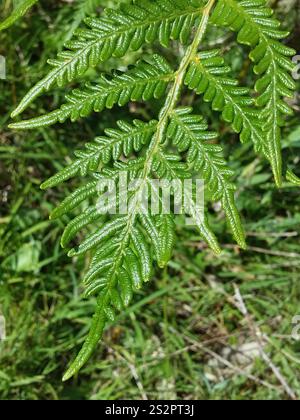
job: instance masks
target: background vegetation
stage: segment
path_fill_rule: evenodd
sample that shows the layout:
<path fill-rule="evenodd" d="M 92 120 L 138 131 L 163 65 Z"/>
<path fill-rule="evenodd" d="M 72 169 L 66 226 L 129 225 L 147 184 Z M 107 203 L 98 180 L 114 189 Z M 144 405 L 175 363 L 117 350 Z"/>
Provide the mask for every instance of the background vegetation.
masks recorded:
<path fill-rule="evenodd" d="M 255 158 L 249 146 L 239 144 L 235 135 L 225 129 L 215 115 L 211 113 L 211 124 L 222 131 L 222 141 L 236 174 L 239 195 L 238 202 L 243 215 L 248 236 L 249 249 L 243 252 L 233 244 L 227 232 L 222 213 L 217 205 L 213 210 L 219 215 L 215 228 L 222 240 L 224 252 L 218 259 L 204 245 L 193 230 L 177 224 L 178 240 L 173 260 L 164 272 L 157 272 L 154 281 L 138 295 L 126 314 L 109 327 L 95 355 L 78 378 L 65 384 L 61 382 L 62 373 L 86 335 L 94 307 L 94 300 L 81 300 L 79 285 L 86 262 L 80 259 L 69 260 L 59 246 L 62 222 L 48 222 L 49 212 L 61 198 L 67 195 L 67 186 L 48 192 L 41 192 L 38 185 L 72 159 L 72 151 L 129 113 L 139 117 L 155 115 L 157 104 L 131 104 L 127 109 L 107 111 L 75 124 L 67 123 L 44 130 L 16 133 L 6 129 L 10 113 L 22 96 L 45 72 L 47 58 L 52 57 L 78 26 L 85 15 L 99 11 L 107 4 L 114 5 L 116 1 L 92 0 L 43 0 L 9 30 L 0 33 L 0 54 L 7 60 L 7 80 L 0 82 L 1 101 L 0 126 L 0 311 L 7 320 L 7 340 L 0 343 L 0 399 L 11 399 L 273 399 L 300 398 L 300 342 L 292 337 L 292 319 L 300 313 L 300 200 L 299 189 L 286 184 L 280 191 L 275 189 L 268 163 Z M 295 117 L 288 121 L 285 129 L 284 158 L 299 176 L 300 149 L 299 95 L 294 99 Z M 237 77 L 244 81 L 249 77 L 249 60 L 235 44 L 234 38 L 226 33 L 216 33 L 212 30 L 208 42 L 229 52 Z M 287 44 L 299 50 L 300 20 L 300 3 L 293 0 L 284 0 L 274 4 L 284 26 L 292 31 Z M 37 101 L 39 109 L 32 109 L 33 116 L 59 104 L 61 92 L 57 89 L 54 102 L 46 97 Z M 1 20 L 10 13 L 12 0 L 3 0 Z M 194 98 L 188 93 L 184 99 L 187 104 Z M 198 109 L 206 106 L 199 102 Z"/>

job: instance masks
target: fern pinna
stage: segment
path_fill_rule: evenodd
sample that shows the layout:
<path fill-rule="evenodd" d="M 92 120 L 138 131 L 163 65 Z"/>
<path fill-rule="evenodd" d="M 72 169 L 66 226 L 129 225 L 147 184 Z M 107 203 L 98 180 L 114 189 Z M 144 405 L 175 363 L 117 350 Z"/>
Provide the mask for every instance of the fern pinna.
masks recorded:
<path fill-rule="evenodd" d="M 92 179 L 67 197 L 52 213 L 51 219 L 60 218 L 88 201 L 90 206 L 68 224 L 62 237 L 62 246 L 66 248 L 81 230 L 92 224 L 96 229 L 77 247 L 68 251 L 71 258 L 91 252 L 90 266 L 83 280 L 86 296 L 97 295 L 97 305 L 90 331 L 81 351 L 64 376 L 65 381 L 77 373 L 90 357 L 101 337 L 106 324 L 115 319 L 116 314 L 130 304 L 134 291 L 139 289 L 152 278 L 154 263 L 164 268 L 171 257 L 175 239 L 174 215 L 161 214 L 153 215 L 141 211 L 143 190 L 152 178 L 183 179 L 195 173 L 206 181 L 209 200 L 221 202 L 234 237 L 240 247 L 245 249 L 246 241 L 240 215 L 235 202 L 235 188 L 231 178 L 233 174 L 224 160 L 221 146 L 216 144 L 217 134 L 210 131 L 203 115 L 196 109 L 180 106 L 180 96 L 184 86 L 201 96 L 240 136 L 241 142 L 252 142 L 256 150 L 269 159 L 277 186 L 282 185 L 281 129 L 284 119 L 292 111 L 283 98 L 292 96 L 295 86 L 290 74 L 293 67 L 290 57 L 295 53 L 280 41 L 287 36 L 264 0 L 134 0 L 115 9 L 106 9 L 101 17 L 85 19 L 86 26 L 79 29 L 56 59 L 48 60 L 53 69 L 30 90 L 13 113 L 13 117 L 18 116 L 41 94 L 56 86 L 62 87 L 83 75 L 88 69 L 113 57 L 120 58 L 130 51 L 137 51 L 145 44 L 159 43 L 165 48 L 175 41 L 184 45 L 184 53 L 177 68 L 173 68 L 164 57 L 155 54 L 150 58 L 146 56 L 126 71 L 115 71 L 110 74 L 100 74 L 95 83 L 84 85 L 72 91 L 59 109 L 35 118 L 11 124 L 13 129 L 31 129 L 78 119 L 114 106 L 122 106 L 131 101 L 146 101 L 152 98 L 163 98 L 164 105 L 154 121 L 117 121 L 117 128 L 107 129 L 104 134 L 76 153 L 76 160 L 43 184 L 41 188 L 51 188 L 77 175 L 88 176 Z M 250 47 L 250 58 L 254 63 L 254 69 L 257 79 L 254 93 L 250 88 L 239 86 L 239 82 L 231 77 L 231 69 L 226 65 L 221 51 L 203 49 L 206 34 L 209 24 L 227 28 L 237 33 L 237 41 Z M 129 193 L 130 209 L 126 214 L 104 216 L 99 214 L 96 203 L 99 182 L 105 178 L 118 181 L 118 175 L 121 171 L 127 174 L 129 179 L 140 179 L 139 185 Z M 209 224 L 207 214 L 199 218 L 198 209 L 191 201 L 186 212 L 193 218 L 201 236 L 217 254 L 222 251 Z M 288 180 L 295 177 L 288 171 Z"/>

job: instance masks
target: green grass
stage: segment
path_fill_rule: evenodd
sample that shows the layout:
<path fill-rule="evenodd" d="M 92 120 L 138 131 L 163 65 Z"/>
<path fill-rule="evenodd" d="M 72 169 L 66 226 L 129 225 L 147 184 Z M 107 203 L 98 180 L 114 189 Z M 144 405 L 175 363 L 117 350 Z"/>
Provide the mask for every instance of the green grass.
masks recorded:
<path fill-rule="evenodd" d="M 234 303 L 235 285 L 239 288 L 253 322 L 263 334 L 264 350 L 296 396 L 300 399 L 300 342 L 292 338 L 292 318 L 300 313 L 300 200 L 299 189 L 286 185 L 279 192 L 274 188 L 268 165 L 255 159 L 248 146 L 237 147 L 236 137 L 225 131 L 222 136 L 232 160 L 241 162 L 236 168 L 239 198 L 238 202 L 245 220 L 249 246 L 246 252 L 233 246 L 221 212 L 216 208 L 218 221 L 213 224 L 224 245 L 224 253 L 218 259 L 201 242 L 193 229 L 186 229 L 183 222 L 177 224 L 178 240 L 173 260 L 164 272 L 157 272 L 154 281 L 136 296 L 128 311 L 106 329 L 103 341 L 79 377 L 65 384 L 61 382 L 63 371 L 82 343 L 87 332 L 94 307 L 94 301 L 81 299 L 80 281 L 87 261 L 67 258 L 59 244 L 63 223 L 48 221 L 49 212 L 66 193 L 65 186 L 57 191 L 42 192 L 39 188 L 40 183 L 64 165 L 65 160 L 70 158 L 76 144 L 94 136 L 117 117 L 106 111 L 101 118 L 95 116 L 85 123 L 67 124 L 48 130 L 17 134 L 6 130 L 9 114 L 16 102 L 43 70 L 46 56 L 50 56 L 55 48 L 50 41 L 55 34 L 55 24 L 62 13 L 55 2 L 42 2 L 32 22 L 29 17 L 7 32 L 0 35 L 0 54 L 6 55 L 8 64 L 8 80 L 0 82 L 1 100 L 0 125 L 0 310 L 7 320 L 7 340 L 0 343 L 0 399 L 173 399 L 289 399 L 288 394 L 270 367 L 257 352 L 257 343 L 249 322 Z M 299 155 L 300 140 L 299 112 L 286 128 L 285 157 L 296 171 L 300 161 L 291 157 Z M 128 112 L 141 114 L 152 112 L 150 108 L 130 108 Z M 42 110 L 54 105 L 47 98 L 38 102 Z M 45 36 L 44 31 L 49 18 L 53 24 L 52 30 Z M 243 63 L 237 63 L 238 73 Z M 36 55 L 44 51 L 41 58 Z M 59 89 L 55 101 L 60 97 Z"/>

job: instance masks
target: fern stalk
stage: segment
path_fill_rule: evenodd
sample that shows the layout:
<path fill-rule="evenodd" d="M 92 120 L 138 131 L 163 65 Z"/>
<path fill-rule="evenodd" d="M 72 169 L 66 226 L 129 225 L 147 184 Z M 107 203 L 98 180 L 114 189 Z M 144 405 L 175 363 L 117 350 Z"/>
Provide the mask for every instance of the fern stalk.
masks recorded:
<path fill-rule="evenodd" d="M 210 12 L 216 0 L 209 0 L 208 4 L 203 10 L 202 18 L 193 41 L 187 50 L 176 73 L 174 82 L 159 116 L 159 120 L 155 134 L 148 150 L 144 172 L 142 179 L 146 179 L 151 170 L 154 156 L 155 156 L 162 141 L 165 136 L 165 133 L 171 113 L 174 111 L 182 88 L 187 68 L 194 58 L 197 52 L 199 46 L 206 32 Z"/>
<path fill-rule="evenodd" d="M 194 58 L 198 50 L 199 45 L 205 35 L 211 10 L 216 0 L 209 0 L 203 11 L 202 18 L 192 43 L 188 48 L 175 75 L 175 79 L 160 114 L 156 130 L 148 150 L 141 178 L 142 181 L 136 193 L 137 197 L 141 194 L 145 187 L 152 171 L 153 161 L 164 138 L 170 116 L 176 106 L 183 84 L 187 68 Z M 78 355 L 63 377 L 63 381 L 67 381 L 78 372 L 83 367 L 90 357 L 102 336 L 105 322 L 105 317 L 103 313 L 103 308 L 108 304 L 110 296 L 110 292 L 115 286 L 116 277 L 113 276 L 105 296 L 100 298 L 97 303 L 97 308 L 93 319 L 91 328 L 86 341 Z M 138 199 L 134 208 L 129 216 L 124 239 L 118 253 L 119 256 L 114 265 L 112 271 L 115 272 L 121 263 L 129 237 L 139 211 L 140 203 Z"/>

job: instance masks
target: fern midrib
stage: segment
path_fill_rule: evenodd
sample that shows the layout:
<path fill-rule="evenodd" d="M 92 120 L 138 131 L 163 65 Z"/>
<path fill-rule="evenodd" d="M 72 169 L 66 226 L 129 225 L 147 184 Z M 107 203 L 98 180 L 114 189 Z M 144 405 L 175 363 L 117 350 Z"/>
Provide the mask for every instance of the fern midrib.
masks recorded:
<path fill-rule="evenodd" d="M 203 11 L 202 18 L 192 43 L 188 48 L 181 62 L 181 64 L 176 74 L 175 80 L 166 100 L 165 104 L 160 114 L 156 132 L 152 140 L 147 154 L 140 184 L 136 194 L 141 194 L 146 184 L 151 173 L 153 161 L 158 151 L 166 130 L 170 114 L 175 108 L 181 88 L 183 84 L 185 74 L 189 64 L 197 52 L 198 47 L 204 36 L 207 28 L 209 15 L 216 0 L 209 0 Z M 130 239 L 130 235 L 136 219 L 140 203 L 136 200 L 135 207 L 128 217 L 128 221 L 121 245 L 119 249 L 119 254 L 110 272 L 112 276 L 108 283 L 105 295 L 100 300 L 106 304 L 109 304 L 110 292 L 116 285 L 116 275 L 121 266 L 124 255 L 126 245 Z M 74 373 L 80 369 L 91 353 L 94 341 L 98 342 L 102 334 L 102 331 L 96 331 L 92 328 L 88 337 L 88 344 L 86 352 L 86 356 L 83 348 L 65 375 L 64 380 L 69 379 Z M 94 320 L 101 319 L 103 315 L 103 304 L 101 306 L 98 304 Z"/>
<path fill-rule="evenodd" d="M 205 34 L 208 24 L 209 16 L 216 0 L 209 0 L 206 6 L 204 7 L 200 24 L 196 31 L 194 39 L 192 43 L 188 48 L 175 75 L 175 81 L 168 95 L 165 105 L 161 111 L 156 134 L 149 149 L 146 160 L 146 167 L 144 173 L 144 175 L 148 174 L 151 170 L 152 165 L 155 154 L 156 154 L 166 129 L 169 117 L 172 112 L 175 108 L 178 100 L 179 95 L 183 85 L 185 75 L 188 67 L 196 55 L 198 48 Z"/>
<path fill-rule="evenodd" d="M 192 43 L 188 48 L 185 55 L 182 60 L 179 68 L 176 74 L 174 83 L 168 95 L 164 106 L 161 111 L 155 135 L 153 137 L 146 156 L 144 168 L 141 178 L 142 181 L 136 193 L 137 196 L 142 193 L 148 181 L 148 178 L 151 173 L 153 161 L 158 151 L 166 130 L 170 114 L 175 108 L 183 83 L 186 71 L 193 57 L 196 53 L 199 45 L 205 33 L 207 27 L 209 14 L 215 0 L 211 0 L 204 9 L 202 18 Z M 135 207 L 130 215 L 130 219 L 128 225 L 127 235 L 131 234 L 130 233 L 139 209 L 140 203 L 137 199 L 136 202 Z"/>
<path fill-rule="evenodd" d="M 185 74 L 190 63 L 193 59 L 198 49 L 198 47 L 204 36 L 206 31 L 210 12 L 216 0 L 209 0 L 209 1 L 203 10 L 202 18 L 192 43 L 188 48 L 175 75 L 175 80 L 166 100 L 165 104 L 161 111 L 155 135 L 154 135 L 148 150 L 145 161 L 144 169 L 141 177 L 142 181 L 136 194 L 141 194 L 147 184 L 149 175 L 151 174 L 153 162 L 154 159 L 159 150 L 160 145 L 164 137 L 169 118 L 176 106 L 180 92 L 182 88 Z M 129 228 L 134 223 L 140 203 L 136 200 L 136 206 L 130 216 L 130 221 Z"/>
<path fill-rule="evenodd" d="M 203 10 L 203 16 L 192 43 L 188 48 L 182 60 L 179 68 L 175 75 L 175 80 L 166 100 L 164 107 L 162 109 L 157 126 L 156 132 L 153 137 L 146 156 L 144 168 L 142 173 L 140 185 L 135 193 L 136 197 L 140 196 L 148 182 L 149 175 L 151 174 L 153 161 L 158 151 L 166 130 L 169 118 L 170 115 L 175 108 L 182 87 L 185 74 L 189 65 L 196 53 L 199 45 L 205 33 L 208 23 L 209 14 L 214 4 L 215 0 L 210 0 L 207 5 Z M 112 273 L 112 278 L 108 285 L 106 295 L 104 299 L 109 299 L 109 293 L 115 286 L 117 270 L 119 270 L 123 259 L 126 245 L 130 239 L 130 235 L 133 227 L 141 204 L 139 200 L 135 200 L 135 205 L 128 217 L 128 221 L 125 233 L 120 247 L 118 251 L 118 257 L 110 272 Z"/>

